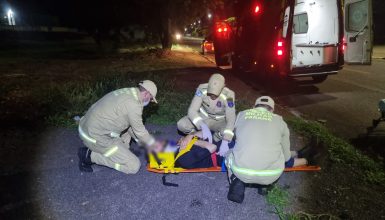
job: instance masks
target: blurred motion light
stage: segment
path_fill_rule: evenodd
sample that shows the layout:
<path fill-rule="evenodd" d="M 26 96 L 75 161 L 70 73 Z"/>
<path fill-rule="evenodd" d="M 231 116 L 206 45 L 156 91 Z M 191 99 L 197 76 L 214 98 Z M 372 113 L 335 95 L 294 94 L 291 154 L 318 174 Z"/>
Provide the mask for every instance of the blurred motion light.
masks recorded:
<path fill-rule="evenodd" d="M 175 35 L 176 40 L 180 40 L 181 38 L 181 34 L 177 33 Z"/>
<path fill-rule="evenodd" d="M 212 15 L 210 12 L 208 15 L 209 20 L 210 18 L 211 20 Z"/>

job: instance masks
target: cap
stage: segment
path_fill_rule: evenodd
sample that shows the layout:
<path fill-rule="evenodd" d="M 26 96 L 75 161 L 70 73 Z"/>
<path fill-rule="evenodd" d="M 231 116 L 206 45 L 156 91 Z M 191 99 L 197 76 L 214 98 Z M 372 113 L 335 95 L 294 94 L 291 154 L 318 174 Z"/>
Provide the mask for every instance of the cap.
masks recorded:
<path fill-rule="evenodd" d="M 139 86 L 140 86 L 147 90 L 152 96 L 153 97 L 153 101 L 156 103 L 158 103 L 156 99 L 157 89 L 157 88 L 154 82 L 153 82 L 149 80 L 145 80 L 141 82 L 140 81 Z"/>
<path fill-rule="evenodd" d="M 268 96 L 262 96 L 260 97 L 256 100 L 255 105 L 256 106 L 260 104 L 269 106 L 270 107 L 274 110 L 275 104 L 274 100 L 270 97 Z"/>
<path fill-rule="evenodd" d="M 215 73 L 210 78 L 208 84 L 208 88 L 207 93 L 210 93 L 219 96 L 223 89 L 225 85 L 225 79 L 221 74 Z"/>

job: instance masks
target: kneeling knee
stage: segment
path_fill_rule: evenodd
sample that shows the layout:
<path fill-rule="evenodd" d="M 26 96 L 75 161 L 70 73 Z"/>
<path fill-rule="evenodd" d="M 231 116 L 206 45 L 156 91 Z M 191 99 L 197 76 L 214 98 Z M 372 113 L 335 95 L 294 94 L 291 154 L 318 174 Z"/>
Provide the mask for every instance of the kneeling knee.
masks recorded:
<path fill-rule="evenodd" d="M 121 171 L 127 174 L 135 174 L 139 172 L 141 164 L 140 165 L 140 160 L 137 158 L 131 160 L 130 161 L 123 165 L 123 167 Z"/>

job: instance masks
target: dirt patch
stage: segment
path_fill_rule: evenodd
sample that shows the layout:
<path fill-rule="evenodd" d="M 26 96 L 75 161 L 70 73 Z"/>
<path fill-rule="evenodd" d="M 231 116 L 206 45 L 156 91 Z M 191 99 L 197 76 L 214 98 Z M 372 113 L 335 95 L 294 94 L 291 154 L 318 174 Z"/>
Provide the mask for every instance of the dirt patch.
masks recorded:
<path fill-rule="evenodd" d="M 366 184 L 364 181 L 352 177 L 356 174 L 352 172 L 350 167 L 341 165 L 333 165 L 329 162 L 324 165 L 322 171 L 318 174 L 311 177 L 307 180 L 306 194 L 296 196 L 301 201 L 301 208 L 307 212 L 312 213 L 322 213 L 334 215 L 342 219 L 381 219 L 385 218 L 385 211 L 383 208 L 385 204 L 384 198 L 385 194 L 385 189 L 380 186 Z"/>

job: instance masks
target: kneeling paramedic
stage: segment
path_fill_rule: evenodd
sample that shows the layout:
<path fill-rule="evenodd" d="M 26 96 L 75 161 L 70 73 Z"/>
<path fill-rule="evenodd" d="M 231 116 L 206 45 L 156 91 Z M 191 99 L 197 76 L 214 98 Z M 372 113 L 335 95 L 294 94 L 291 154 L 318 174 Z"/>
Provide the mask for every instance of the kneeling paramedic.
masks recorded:
<path fill-rule="evenodd" d="M 186 135 L 198 130 L 202 130 L 203 134 L 203 139 L 210 138 L 211 136 L 211 131 L 215 132 L 214 135 L 214 140 L 217 142 L 222 140 L 218 153 L 222 157 L 229 149 L 228 145 L 234 135 L 233 131 L 234 129 L 234 124 L 236 116 L 235 110 L 234 97 L 235 95 L 233 91 L 225 87 L 225 78 L 220 74 L 213 74 L 210 78 L 208 83 L 202 84 L 198 87 L 188 110 L 188 115 L 179 120 L 177 124 L 178 129 Z"/>
<path fill-rule="evenodd" d="M 254 108 L 243 111 L 238 114 L 235 126 L 236 141 L 233 149 L 228 152 L 226 159 L 226 163 L 228 170 L 230 185 L 228 199 L 238 203 L 242 203 L 244 198 L 245 184 L 256 184 L 266 186 L 271 184 L 278 180 L 284 170 L 285 166 L 288 167 L 298 166 L 307 164 L 307 160 L 303 158 L 295 158 L 291 156 L 296 153 L 290 151 L 289 129 L 281 116 L 274 114 L 274 100 L 266 95 L 257 99 Z"/>
<path fill-rule="evenodd" d="M 150 80 L 146 80 L 139 83 L 139 87 L 125 88 L 114 91 L 107 94 L 89 108 L 85 116 L 81 118 L 79 125 L 79 135 L 81 139 L 86 147 L 80 148 L 78 152 L 79 160 L 79 167 L 81 171 L 88 172 L 93 171 L 91 166 L 93 163 L 109 167 L 121 172 L 128 174 L 133 174 L 137 173 L 140 167 L 140 161 L 129 149 L 129 145 L 132 137 L 149 150 L 156 149 L 160 143 L 156 142 L 153 136 L 150 135 L 143 125 L 142 116 L 143 107 L 148 105 L 152 101 L 157 103 L 156 99 L 157 89 L 156 85 Z"/>

